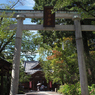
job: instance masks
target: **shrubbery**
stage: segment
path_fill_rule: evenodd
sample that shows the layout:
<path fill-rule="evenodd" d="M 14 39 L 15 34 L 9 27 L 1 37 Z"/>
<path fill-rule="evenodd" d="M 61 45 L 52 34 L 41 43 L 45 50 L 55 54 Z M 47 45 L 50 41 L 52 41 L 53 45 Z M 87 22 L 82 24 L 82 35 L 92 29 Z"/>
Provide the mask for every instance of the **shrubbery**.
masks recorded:
<path fill-rule="evenodd" d="M 81 88 L 79 82 L 75 84 L 67 84 L 61 85 L 58 91 L 58 92 L 63 94 L 64 95 L 81 95 Z M 92 86 L 88 86 L 89 94 L 91 95 L 95 95 L 95 84 L 90 85 Z"/>
<path fill-rule="evenodd" d="M 90 85 L 92 86 L 88 86 L 89 92 L 90 95 L 95 95 L 95 84 Z"/>

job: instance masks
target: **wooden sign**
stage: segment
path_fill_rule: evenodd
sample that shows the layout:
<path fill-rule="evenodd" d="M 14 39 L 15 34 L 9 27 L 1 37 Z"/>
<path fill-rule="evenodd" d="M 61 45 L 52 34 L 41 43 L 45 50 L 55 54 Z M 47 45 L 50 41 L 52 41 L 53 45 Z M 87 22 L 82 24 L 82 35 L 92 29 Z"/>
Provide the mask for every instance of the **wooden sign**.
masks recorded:
<path fill-rule="evenodd" d="M 44 20 L 43 27 L 55 27 L 55 13 L 53 13 L 53 15 L 51 10 L 54 8 L 51 6 L 45 6 L 44 9 Z"/>

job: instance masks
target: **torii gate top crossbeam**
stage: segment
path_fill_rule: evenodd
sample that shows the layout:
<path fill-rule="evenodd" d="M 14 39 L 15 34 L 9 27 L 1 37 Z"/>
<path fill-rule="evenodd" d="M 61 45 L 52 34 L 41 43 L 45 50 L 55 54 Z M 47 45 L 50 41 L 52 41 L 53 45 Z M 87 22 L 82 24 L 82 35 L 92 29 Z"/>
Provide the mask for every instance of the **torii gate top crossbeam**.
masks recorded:
<path fill-rule="evenodd" d="M 0 9 L 0 14 L 1 16 L 2 12 L 5 12 L 8 18 L 9 17 L 10 17 L 12 13 L 14 13 L 13 18 L 16 18 L 17 15 L 22 15 L 20 14 L 25 15 L 25 18 L 43 18 L 43 10 L 39 11 L 31 10 L 16 10 L 10 9 L 12 10 L 6 9 Z M 76 16 L 77 12 L 75 11 L 76 12 L 72 11 L 59 11 L 55 12 L 55 18 L 61 18 L 68 19 L 72 19 L 75 14 Z"/>

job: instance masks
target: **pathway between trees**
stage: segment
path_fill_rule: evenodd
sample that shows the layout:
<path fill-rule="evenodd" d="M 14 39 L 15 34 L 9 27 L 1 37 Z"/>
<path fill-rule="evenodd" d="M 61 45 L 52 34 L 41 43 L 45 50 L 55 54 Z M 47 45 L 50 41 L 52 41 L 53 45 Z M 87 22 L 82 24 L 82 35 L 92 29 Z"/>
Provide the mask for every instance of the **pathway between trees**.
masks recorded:
<path fill-rule="evenodd" d="M 63 95 L 52 91 L 40 91 L 38 92 L 31 92 L 24 94 L 27 95 Z"/>

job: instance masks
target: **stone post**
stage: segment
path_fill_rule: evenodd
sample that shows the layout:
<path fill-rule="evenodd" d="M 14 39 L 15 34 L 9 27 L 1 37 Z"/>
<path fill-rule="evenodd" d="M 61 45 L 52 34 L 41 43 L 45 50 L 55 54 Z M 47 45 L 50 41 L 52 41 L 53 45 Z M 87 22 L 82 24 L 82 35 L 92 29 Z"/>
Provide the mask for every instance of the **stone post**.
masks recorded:
<path fill-rule="evenodd" d="M 75 33 L 76 39 L 76 43 L 78 58 L 79 71 L 80 77 L 81 91 L 81 95 L 89 95 L 88 90 L 87 76 L 86 71 L 85 61 L 84 54 L 84 50 L 82 36 L 81 28 L 80 21 L 81 17 L 79 15 L 75 15 L 73 18 L 74 22 Z"/>
<path fill-rule="evenodd" d="M 13 66 L 12 71 L 11 84 L 10 95 L 16 95 L 18 91 L 18 87 L 19 77 L 19 70 L 20 58 L 21 44 L 22 36 L 23 22 L 24 18 L 25 20 L 25 16 L 23 15 L 17 15 L 16 19 L 17 17 L 17 29 L 16 33 L 15 46 L 14 54 L 13 61 Z"/>

